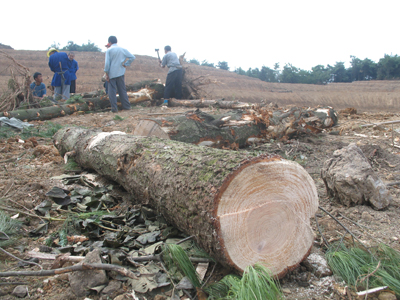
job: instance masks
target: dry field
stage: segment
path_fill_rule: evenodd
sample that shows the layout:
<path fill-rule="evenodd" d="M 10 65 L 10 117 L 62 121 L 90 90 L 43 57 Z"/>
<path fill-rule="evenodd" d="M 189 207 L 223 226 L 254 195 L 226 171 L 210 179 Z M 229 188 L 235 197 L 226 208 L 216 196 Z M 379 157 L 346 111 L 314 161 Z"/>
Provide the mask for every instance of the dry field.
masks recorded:
<path fill-rule="evenodd" d="M 204 87 L 203 98 L 214 99 L 224 98 L 231 100 L 238 100 L 248 102 L 258 102 L 262 100 L 277 103 L 282 106 L 291 104 L 305 106 L 329 105 L 337 109 L 342 109 L 348 107 L 355 107 L 359 112 L 366 111 L 396 111 L 400 106 L 400 81 L 379 81 L 344 83 L 335 83 L 323 86 L 317 85 L 269 83 L 231 72 L 208 67 L 189 64 L 192 78 L 206 75 L 220 83 Z M 102 88 L 101 79 L 103 72 L 105 54 L 92 52 L 76 52 L 76 58 L 80 68 L 78 72 L 77 92 L 87 92 Z M 167 70 L 159 68 L 156 57 L 136 55 L 137 58 L 127 70 L 126 77 L 126 83 L 131 84 L 139 81 L 159 78 L 165 83 Z M 43 73 L 45 84 L 49 86 L 53 73 L 48 69 L 46 51 L 10 50 L 2 50 L 9 54 L 19 63 L 29 68 L 32 74 L 37 71 Z M 10 77 L 10 60 L 0 54 L 0 91 L 4 90 Z"/>

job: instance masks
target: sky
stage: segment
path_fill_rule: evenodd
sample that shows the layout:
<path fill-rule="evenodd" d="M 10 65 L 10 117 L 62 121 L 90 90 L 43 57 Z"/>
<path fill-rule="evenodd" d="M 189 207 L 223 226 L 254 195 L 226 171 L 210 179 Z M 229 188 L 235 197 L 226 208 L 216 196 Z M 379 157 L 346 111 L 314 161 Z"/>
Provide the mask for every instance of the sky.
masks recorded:
<path fill-rule="evenodd" d="M 361 59 L 368 58 L 376 62 L 386 54 L 393 55 L 400 55 L 399 21 L 400 0 L 382 0 L 378 1 L 340 0 L 331 1 L 321 0 L 254 0 L 240 1 L 212 0 L 194 1 L 160 0 L 108 1 L 76 0 L 45 2 L 20 0 L 18 1 L 3 1 L 0 22 L 0 43 L 11 46 L 16 50 L 46 50 L 54 43 L 66 46 L 69 40 L 79 45 L 85 44 L 90 40 L 104 51 L 109 35 L 115 35 L 118 40 L 118 45 L 129 50 L 132 54 L 145 55 L 156 57 L 155 49 L 159 47 L 161 56 L 165 45 L 171 45 L 172 51 L 180 55 L 186 52 L 186 59 L 204 60 L 216 64 L 220 61 L 227 61 L 231 71 L 239 67 L 245 70 L 264 66 L 273 68 L 276 62 L 282 67 L 287 63 L 301 69 L 308 70 L 317 65 L 333 65 L 337 62 L 344 62 L 348 68 L 351 54 Z"/>

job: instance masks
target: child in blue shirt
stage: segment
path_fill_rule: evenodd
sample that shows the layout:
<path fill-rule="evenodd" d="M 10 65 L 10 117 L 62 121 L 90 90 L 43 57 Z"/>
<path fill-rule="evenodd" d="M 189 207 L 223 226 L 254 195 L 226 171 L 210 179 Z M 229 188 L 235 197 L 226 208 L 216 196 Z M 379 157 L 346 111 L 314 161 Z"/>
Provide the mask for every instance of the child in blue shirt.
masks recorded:
<path fill-rule="evenodd" d="M 33 77 L 35 81 L 34 82 L 30 84 L 30 89 L 32 93 L 34 99 L 41 100 L 46 94 L 46 87 L 44 83 L 43 84 L 42 74 L 38 72 L 35 72 L 33 76 Z"/>

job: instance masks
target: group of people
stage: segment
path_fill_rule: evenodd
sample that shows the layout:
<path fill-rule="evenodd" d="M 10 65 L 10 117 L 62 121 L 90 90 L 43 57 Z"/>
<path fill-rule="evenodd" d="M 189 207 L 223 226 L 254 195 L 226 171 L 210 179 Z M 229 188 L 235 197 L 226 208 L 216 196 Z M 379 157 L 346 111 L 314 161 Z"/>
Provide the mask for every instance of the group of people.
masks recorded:
<path fill-rule="evenodd" d="M 105 57 L 105 65 L 104 69 L 106 82 L 105 83 L 106 91 L 109 97 L 112 112 L 118 112 L 117 101 L 117 94 L 119 94 L 122 110 L 130 110 L 130 105 L 125 84 L 125 70 L 136 58 L 129 51 L 117 45 L 117 38 L 111 35 L 108 39 L 107 49 Z M 54 48 L 50 48 L 47 53 L 49 60 L 48 64 L 50 68 L 54 73 L 51 84 L 54 89 L 54 103 L 60 94 L 64 100 L 69 99 L 71 93 L 75 93 L 76 87 L 76 73 L 79 69 L 78 64 L 74 58 L 75 56 L 73 52 L 66 53 L 60 52 Z M 169 69 L 167 76 L 164 92 L 164 101 L 163 105 L 168 105 L 168 101 L 173 94 L 176 99 L 181 99 L 182 95 L 182 67 L 176 54 L 171 52 L 171 46 L 164 46 L 165 56 L 159 60 L 160 67 Z M 42 74 L 37 71 L 34 75 L 34 81 L 30 87 L 34 98 L 43 98 L 46 94 L 46 87 L 43 83 Z"/>
<path fill-rule="evenodd" d="M 127 50 L 117 45 L 117 38 L 111 35 L 108 39 L 104 70 L 105 74 L 105 87 L 109 97 L 112 112 L 116 112 L 118 111 L 116 94 L 119 94 L 122 110 L 130 110 L 130 105 L 125 84 L 125 69 L 134 61 L 135 57 Z M 158 60 L 162 68 L 169 67 L 164 92 L 164 101 L 163 105 L 167 105 L 170 98 L 173 93 L 176 99 L 181 99 L 182 95 L 182 67 L 176 54 L 171 52 L 171 46 L 165 46 L 164 48 L 165 54 L 162 60 Z"/>
<path fill-rule="evenodd" d="M 74 59 L 76 55 L 72 52 L 67 53 L 63 52 L 59 52 L 56 48 L 50 48 L 47 53 L 47 57 L 49 57 L 49 62 L 48 64 L 50 68 L 54 73 L 52 80 L 51 85 L 54 89 L 54 96 L 53 100 L 56 104 L 58 102 L 56 100 L 60 94 L 61 98 L 66 100 L 70 98 L 70 93 L 75 93 L 76 89 L 76 81 L 77 77 L 76 74 L 79 68 L 77 61 Z M 29 86 L 32 92 L 33 98 L 39 100 L 46 96 L 47 92 L 45 84 L 43 82 L 42 74 L 36 71 L 33 76 L 34 82 Z"/>

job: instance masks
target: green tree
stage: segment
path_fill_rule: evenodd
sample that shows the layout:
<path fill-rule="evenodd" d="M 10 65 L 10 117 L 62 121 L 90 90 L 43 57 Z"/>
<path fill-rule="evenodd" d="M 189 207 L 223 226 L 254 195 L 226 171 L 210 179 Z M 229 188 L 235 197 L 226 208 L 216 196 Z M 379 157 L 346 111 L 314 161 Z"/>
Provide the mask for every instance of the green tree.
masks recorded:
<path fill-rule="evenodd" d="M 54 40 L 53 44 L 49 45 L 51 46 L 46 49 L 49 50 L 51 48 L 60 49 L 60 44 L 55 42 Z"/>
<path fill-rule="evenodd" d="M 263 81 L 272 82 L 277 82 L 279 72 L 276 72 L 278 71 L 272 69 L 265 66 L 262 66 L 261 71 L 260 69 L 259 79 Z"/>
<path fill-rule="evenodd" d="M 191 59 L 190 58 L 189 63 L 197 64 L 195 65 L 200 65 L 200 62 L 196 59 Z"/>
<path fill-rule="evenodd" d="M 246 71 L 246 75 L 250 77 L 259 78 L 260 74 L 260 70 L 257 68 L 254 69 L 250 68 Z"/>
<path fill-rule="evenodd" d="M 335 66 L 328 66 L 330 71 L 331 80 L 335 82 L 351 82 L 351 70 L 347 70 L 344 65 L 344 62 L 336 62 Z"/>
<path fill-rule="evenodd" d="M 377 64 L 371 60 L 367 58 L 365 58 L 362 62 L 361 71 L 363 78 L 363 80 L 372 80 L 377 78 Z"/>
<path fill-rule="evenodd" d="M 298 69 L 290 64 L 286 64 L 283 68 L 280 79 L 281 79 L 281 82 L 288 83 L 297 83 L 299 82 Z"/>
<path fill-rule="evenodd" d="M 380 59 L 377 65 L 377 78 L 381 80 L 386 80 L 391 79 L 400 78 L 400 57 L 396 55 L 393 55 L 395 56 L 385 54 L 383 58 Z"/>
<path fill-rule="evenodd" d="M 227 62 L 225 61 L 219 61 L 217 67 L 220 69 L 225 70 L 229 70 L 229 67 Z"/>
<path fill-rule="evenodd" d="M 206 66 L 215 68 L 214 63 L 210 63 L 206 60 L 204 60 L 201 62 L 201 66 Z"/>
<path fill-rule="evenodd" d="M 316 84 L 327 84 L 327 83 L 331 77 L 330 73 L 331 73 L 329 69 L 324 67 L 323 65 L 318 65 L 312 68 L 311 77 L 311 83 Z"/>
<path fill-rule="evenodd" d="M 87 44 L 78 45 L 73 42 L 74 41 L 68 41 L 67 45 L 61 48 L 59 43 L 52 42 L 54 43 L 47 49 L 54 48 L 64 51 L 89 52 L 101 52 L 101 49 L 89 40 Z"/>
<path fill-rule="evenodd" d="M 245 71 L 240 67 L 236 69 L 235 70 L 234 72 L 240 75 L 246 75 L 246 71 Z"/>

